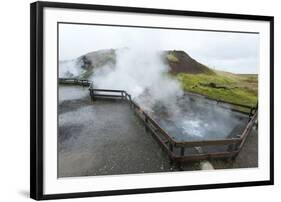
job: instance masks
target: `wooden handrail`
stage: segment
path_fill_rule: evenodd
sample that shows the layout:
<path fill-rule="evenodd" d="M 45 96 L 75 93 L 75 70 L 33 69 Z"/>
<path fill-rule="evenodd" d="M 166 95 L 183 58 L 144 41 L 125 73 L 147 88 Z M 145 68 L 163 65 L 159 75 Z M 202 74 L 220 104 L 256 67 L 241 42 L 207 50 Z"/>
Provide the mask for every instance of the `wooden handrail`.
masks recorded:
<path fill-rule="evenodd" d="M 135 105 L 141 112 L 149 122 L 151 124 L 156 128 L 157 128 L 159 132 L 163 135 L 176 147 L 186 147 L 203 146 L 220 145 L 239 144 L 242 140 L 242 138 L 223 139 L 213 140 L 209 140 L 191 141 L 177 141 L 170 136 L 160 125 L 144 111 L 142 110 L 140 106 L 133 101 L 132 100 L 133 105 Z"/>
<path fill-rule="evenodd" d="M 90 93 L 99 92 L 106 92 L 119 93 L 122 95 L 102 94 L 90 94 L 96 97 L 112 97 L 125 98 L 125 100 L 129 101 L 133 107 L 139 114 L 143 116 L 142 118 L 145 122 L 149 128 L 154 127 L 156 131 L 153 132 L 156 137 L 160 133 L 167 141 L 166 143 L 160 139 L 162 138 L 157 137 L 159 142 L 163 145 L 169 154 L 170 158 L 181 161 L 196 158 L 203 158 L 211 156 L 231 156 L 235 154 L 240 151 L 246 139 L 250 129 L 252 126 L 257 116 L 257 109 L 255 112 L 243 132 L 239 138 L 226 139 L 210 140 L 188 141 L 178 141 L 171 137 L 152 117 L 139 106 L 136 102 L 132 100 L 130 94 L 123 90 L 98 89 L 93 88 L 90 81 L 84 79 L 82 80 L 71 78 L 72 79 L 66 78 L 60 78 L 60 81 L 72 81 L 76 83 L 86 83 L 90 85 L 89 89 Z M 220 145 L 230 145 L 233 144 L 240 146 L 232 152 L 224 152 L 205 154 L 188 155 L 184 155 L 184 148 L 191 147 L 209 146 Z M 254 109 L 255 108 L 250 106 L 219 100 L 211 99 L 207 97 L 203 96 L 204 98 L 212 100 L 223 103 L 234 105 L 241 107 Z M 183 154 L 179 156 L 175 155 L 172 150 L 170 152 L 169 146 L 175 147 L 179 147 L 183 150 Z"/>
<path fill-rule="evenodd" d="M 59 78 L 58 81 L 59 79 L 59 83 L 66 84 L 73 84 L 77 85 L 78 84 L 84 86 L 91 86 L 91 82 L 88 80 L 83 79 L 69 78 Z"/>
<path fill-rule="evenodd" d="M 96 94 L 93 96 L 98 97 L 111 97 L 122 98 L 122 96 L 120 95 L 114 95 L 110 94 L 112 95 L 108 94 Z"/>
<path fill-rule="evenodd" d="M 90 88 L 89 90 L 95 91 L 98 92 L 120 92 L 121 93 L 125 91 L 121 90 L 117 90 L 103 89 L 96 89 Z"/>
<path fill-rule="evenodd" d="M 238 154 L 240 152 L 236 151 L 232 151 L 230 152 L 217 152 L 201 154 L 192 154 L 184 156 L 176 155 L 174 153 L 173 158 L 173 160 L 180 162 L 191 161 L 197 160 L 201 160 L 211 158 L 223 158 L 232 157 Z"/>
<path fill-rule="evenodd" d="M 150 117 L 147 113 L 142 110 L 142 113 L 153 126 L 163 135 L 172 143 L 174 144 L 175 142 L 173 138 L 163 129 L 158 125 L 154 119 Z"/>
<path fill-rule="evenodd" d="M 239 143 L 243 140 L 240 138 L 233 138 L 231 139 L 224 139 L 212 140 L 208 140 L 190 141 L 186 141 L 182 142 L 178 141 L 175 141 L 174 145 L 176 146 L 174 147 L 187 147 L 204 146 L 222 145 L 226 145 Z"/>
<path fill-rule="evenodd" d="M 193 92 L 189 92 L 188 90 L 187 94 L 192 94 L 203 97 L 204 98 L 210 100 L 215 101 L 219 103 L 223 103 L 237 106 L 245 108 L 250 108 L 248 109 L 255 108 L 257 107 L 255 106 L 251 106 L 243 104 L 240 104 L 232 102 L 222 100 L 218 99 L 211 98 L 201 94 Z"/>
<path fill-rule="evenodd" d="M 211 157 L 232 157 L 238 154 L 238 153 L 242 147 L 242 145 L 245 141 L 247 132 L 252 125 L 253 122 L 256 117 L 256 113 L 252 116 L 250 121 L 240 137 L 239 138 L 223 139 L 213 140 L 191 141 L 178 141 L 173 138 L 150 116 L 135 102 L 131 99 L 127 98 L 132 96 L 126 92 L 127 91 L 117 90 L 97 89 L 97 91 L 116 92 L 121 92 L 127 101 L 128 100 L 133 105 L 135 109 L 137 109 L 138 114 L 143 115 L 143 117 L 141 117 L 152 131 L 151 126 L 153 126 L 157 131 L 152 130 L 154 135 L 169 155 L 171 159 L 178 161 L 184 161 L 208 158 Z M 217 152 L 201 154 L 192 154 L 186 155 L 184 152 L 184 148 L 191 147 L 210 146 L 214 146 L 217 145 L 237 145 L 236 149 L 230 152 L 229 151 L 223 152 Z M 169 149 L 169 146 L 176 147 L 180 147 L 182 150 L 181 155 L 176 155 L 173 151 Z M 167 142 L 163 141 L 158 136 L 159 133 L 164 136 L 167 140 Z M 247 107 L 252 109 L 252 107 L 244 105 L 236 104 L 234 102 L 234 105 L 242 107 Z M 229 104 L 233 104 L 233 103 L 216 100 L 219 102 L 223 102 Z"/>

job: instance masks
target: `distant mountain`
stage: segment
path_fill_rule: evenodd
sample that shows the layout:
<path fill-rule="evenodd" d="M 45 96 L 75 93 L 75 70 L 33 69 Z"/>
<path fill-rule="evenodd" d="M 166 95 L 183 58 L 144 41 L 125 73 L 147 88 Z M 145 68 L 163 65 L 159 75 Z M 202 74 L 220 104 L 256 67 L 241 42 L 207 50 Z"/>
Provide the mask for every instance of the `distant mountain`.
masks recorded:
<path fill-rule="evenodd" d="M 59 73 L 59 77 L 76 77 L 86 79 L 90 77 L 94 72 L 95 69 L 100 68 L 106 65 L 114 67 L 116 60 L 116 51 L 118 50 L 112 49 L 107 49 L 105 50 L 100 50 L 91 52 L 81 56 L 76 59 L 67 61 L 60 61 Z M 167 50 L 169 51 L 163 51 L 162 57 L 165 63 L 169 65 L 172 73 L 176 74 L 179 73 L 183 73 L 198 74 L 202 73 L 207 74 L 216 74 L 206 66 L 200 63 L 187 54 L 186 52 L 177 50 L 171 50 L 173 51 Z"/>
<path fill-rule="evenodd" d="M 198 74 L 202 73 L 209 74 L 214 74 L 214 73 L 211 69 L 204 65 L 200 63 L 194 59 L 185 52 L 183 51 L 174 50 L 172 51 L 165 51 L 164 53 L 167 61 L 171 69 L 171 72 L 174 73 L 183 73 Z"/>
<path fill-rule="evenodd" d="M 99 68 L 104 66 L 106 65 L 110 65 L 114 66 L 116 62 L 116 50 L 112 49 L 107 49 L 109 50 L 101 50 L 88 53 L 78 58 L 79 61 L 81 61 L 81 68 L 84 70 L 80 77 L 85 78 L 86 78 L 90 77 L 93 73 L 95 68 Z"/>

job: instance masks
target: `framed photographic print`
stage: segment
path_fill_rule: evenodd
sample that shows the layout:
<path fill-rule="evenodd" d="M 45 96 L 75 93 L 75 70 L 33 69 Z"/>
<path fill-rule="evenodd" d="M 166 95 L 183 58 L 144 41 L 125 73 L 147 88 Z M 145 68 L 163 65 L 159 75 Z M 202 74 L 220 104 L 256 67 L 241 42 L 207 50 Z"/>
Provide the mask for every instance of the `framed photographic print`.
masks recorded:
<path fill-rule="evenodd" d="M 273 49 L 274 17 L 265 16 L 125 7 L 49 2 L 36 2 L 31 4 L 31 149 L 30 189 L 31 197 L 36 200 L 82 197 L 206 189 L 264 185 L 273 185 L 273 75 L 274 57 Z"/>

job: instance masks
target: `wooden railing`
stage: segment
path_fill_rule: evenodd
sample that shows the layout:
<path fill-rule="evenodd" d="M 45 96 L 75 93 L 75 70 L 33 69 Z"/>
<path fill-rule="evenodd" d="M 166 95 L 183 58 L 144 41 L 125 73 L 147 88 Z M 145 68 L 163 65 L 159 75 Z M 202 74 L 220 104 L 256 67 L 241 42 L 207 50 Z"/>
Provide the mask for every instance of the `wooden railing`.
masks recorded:
<path fill-rule="evenodd" d="M 168 154 L 171 159 L 177 161 L 186 161 L 203 159 L 214 158 L 222 158 L 235 157 L 239 152 L 243 146 L 247 137 L 251 130 L 255 120 L 257 119 L 257 109 L 251 117 L 246 127 L 243 131 L 239 138 L 223 139 L 211 140 L 189 141 L 178 141 L 171 137 L 149 114 L 142 110 L 140 106 L 130 99 L 129 101 L 139 116 L 143 121 L 146 127 L 151 131 L 153 135 L 160 144 Z M 211 146 L 226 146 L 226 151 L 219 152 L 215 152 L 203 153 L 198 152 L 198 154 L 189 154 L 185 151 L 187 147 L 188 148 L 196 148 L 200 147 L 201 150 L 204 150 L 204 147 L 208 147 Z M 128 93 L 124 91 L 125 96 L 130 97 Z"/>
<path fill-rule="evenodd" d="M 254 116 L 253 115 L 258 107 L 258 103 L 254 106 L 242 104 L 231 102 L 219 99 L 216 99 L 208 97 L 207 96 L 192 92 L 186 92 L 187 95 L 193 95 L 201 97 L 207 100 L 213 101 L 217 104 L 225 104 L 230 106 L 232 107 L 226 107 L 222 105 L 220 105 L 221 107 L 229 110 L 234 111 L 241 113 L 246 114 L 250 116 Z"/>
<path fill-rule="evenodd" d="M 123 92 L 125 91 L 121 90 L 116 90 L 100 89 L 95 89 L 90 87 L 89 90 L 91 98 L 93 101 L 98 98 L 105 98 L 120 99 L 124 99 Z"/>
<path fill-rule="evenodd" d="M 150 116 L 143 110 L 133 101 L 132 102 L 134 107 L 137 111 L 139 116 L 143 121 L 147 128 L 149 128 L 153 135 L 156 139 L 161 145 L 168 154 L 171 159 L 172 160 L 181 162 L 186 161 L 205 159 L 212 158 L 223 158 L 236 157 L 239 152 L 242 148 L 245 142 L 245 141 L 251 130 L 255 120 L 257 119 L 257 109 L 251 117 L 245 128 L 239 138 L 223 139 L 211 140 L 189 141 L 178 141 L 173 138 Z M 209 147 L 212 146 L 226 146 L 225 151 L 217 152 L 204 152 L 204 147 Z M 197 148 L 200 147 L 201 152 L 196 153 L 198 154 L 189 154 L 186 151 L 187 148 Z"/>
<path fill-rule="evenodd" d="M 256 119 L 257 113 L 251 118 L 246 127 L 239 138 L 224 139 L 212 140 L 188 141 L 178 141 L 173 138 L 163 129 L 145 112 L 138 108 L 138 113 L 144 122 L 147 128 L 149 128 L 154 136 L 163 147 L 169 155 L 172 160 L 183 162 L 184 161 L 214 158 L 231 157 L 235 157 L 241 149 Z M 221 152 L 204 152 L 204 147 L 208 147 L 211 146 L 226 146 L 225 151 Z M 198 154 L 190 154 L 185 150 L 188 148 L 197 148 L 200 147 L 201 152 L 198 151 Z"/>
<path fill-rule="evenodd" d="M 60 78 L 58 79 L 60 84 L 65 84 L 76 85 L 80 85 L 84 87 L 86 86 L 88 87 L 90 86 L 92 82 L 91 82 L 88 80 L 84 79 L 68 78 Z"/>
<path fill-rule="evenodd" d="M 253 115 L 243 131 L 239 136 L 239 138 L 223 139 L 213 140 L 191 141 L 180 142 L 176 141 L 173 142 L 175 148 L 180 148 L 181 151 L 180 154 L 175 156 L 176 160 L 183 161 L 193 160 L 197 158 L 200 159 L 216 158 L 227 157 L 236 157 L 236 156 L 241 150 L 249 134 L 250 133 L 254 123 L 257 118 L 258 111 L 256 111 L 254 115 Z M 198 154 L 189 155 L 185 155 L 185 149 L 189 147 L 200 147 L 204 151 L 204 147 L 208 147 L 209 146 L 226 146 L 226 151 L 205 153 L 203 152 Z"/>
<path fill-rule="evenodd" d="M 94 101 L 99 98 L 114 99 L 124 100 L 124 101 L 128 102 L 137 115 L 143 122 L 145 126 L 146 130 L 149 130 L 153 136 L 164 150 L 165 150 L 172 161 L 182 162 L 184 161 L 199 160 L 211 158 L 235 158 L 242 148 L 249 134 L 258 115 L 258 111 L 257 108 L 253 108 L 250 106 L 243 105 L 222 101 L 221 102 L 236 106 L 252 108 L 249 114 L 249 120 L 245 128 L 241 134 L 237 138 L 223 139 L 211 140 L 189 141 L 179 141 L 170 136 L 158 123 L 133 100 L 130 94 L 123 90 L 95 89 L 94 89 L 92 84 L 88 81 L 75 80 L 69 79 L 59 80 L 61 81 L 81 85 L 85 84 L 89 85 L 89 90 L 91 98 Z M 218 152 L 208 152 L 204 151 L 206 147 L 210 147 L 211 146 L 216 146 L 218 147 L 223 146 L 226 148 L 222 151 Z M 197 150 L 197 153 L 190 154 L 187 150 L 191 148 Z"/>

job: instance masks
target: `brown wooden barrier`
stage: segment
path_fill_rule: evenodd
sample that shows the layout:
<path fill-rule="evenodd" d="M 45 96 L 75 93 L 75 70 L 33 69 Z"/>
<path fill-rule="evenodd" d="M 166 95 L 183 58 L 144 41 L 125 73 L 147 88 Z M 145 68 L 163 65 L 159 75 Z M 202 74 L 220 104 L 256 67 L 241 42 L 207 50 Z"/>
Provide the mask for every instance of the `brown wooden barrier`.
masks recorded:
<path fill-rule="evenodd" d="M 232 107 L 232 108 L 229 108 L 222 105 L 220 106 L 222 107 L 229 110 L 245 114 L 249 115 L 249 117 L 254 115 L 255 110 L 258 108 L 258 104 L 257 102 L 256 106 L 252 106 L 248 105 L 235 103 L 223 100 L 211 98 L 197 93 L 191 92 L 187 92 L 184 94 L 187 94 L 199 96 L 205 99 L 216 102 L 218 104 L 226 104 L 232 106 Z M 243 110 L 236 109 L 238 108 L 243 108 L 241 109 L 245 109 Z M 236 108 L 234 108 L 233 108 L 234 105 Z"/>
<path fill-rule="evenodd" d="M 134 101 L 130 100 L 131 104 L 133 105 L 135 110 L 137 110 L 139 117 L 143 120 L 145 125 L 150 129 L 153 135 L 156 139 L 161 145 L 163 149 L 167 152 L 170 158 L 175 161 L 182 162 L 186 161 L 199 160 L 213 158 L 225 158 L 236 157 L 239 152 L 243 146 L 246 139 L 252 128 L 253 124 L 257 117 L 257 110 L 255 110 L 255 114 L 251 116 L 251 118 L 243 132 L 239 138 L 224 139 L 214 140 L 190 141 L 177 141 L 170 136 L 164 129 L 159 126 L 155 120 L 149 116 L 146 112 L 142 110 L 140 106 L 135 103 Z M 209 153 L 187 154 L 185 151 L 186 148 L 193 147 L 218 146 L 223 146 L 227 146 L 227 148 L 232 151 L 214 152 Z M 175 148 L 180 148 L 180 152 L 176 153 L 174 152 Z M 123 92 L 128 95 L 125 91 Z"/>
<path fill-rule="evenodd" d="M 83 79 L 69 78 L 59 78 L 58 80 L 60 84 L 64 84 L 75 85 L 80 85 L 84 87 L 89 87 L 91 84 L 92 83 L 88 80 Z"/>
<path fill-rule="evenodd" d="M 83 85 L 83 82 L 89 84 L 89 90 L 92 100 L 98 98 L 117 99 L 124 100 L 130 104 L 130 105 L 136 113 L 136 114 L 143 122 L 146 128 L 149 129 L 152 135 L 159 144 L 168 155 L 172 161 L 181 162 L 187 161 L 200 160 L 212 158 L 235 158 L 242 148 L 252 128 L 254 123 L 257 118 L 258 113 L 257 108 L 253 108 L 249 106 L 216 100 L 218 102 L 220 102 L 241 107 L 250 108 L 249 121 L 239 138 L 224 139 L 212 140 L 190 141 L 178 141 L 171 137 L 159 124 L 132 99 L 130 94 L 123 90 L 96 89 L 95 90 L 89 81 L 77 81 L 74 79 L 67 79 L 59 81 L 72 83 L 74 84 Z M 203 148 L 211 146 L 225 146 L 225 151 L 217 152 L 203 152 Z M 191 154 L 185 151 L 190 148 L 195 148 L 198 152 L 195 154 Z"/>

